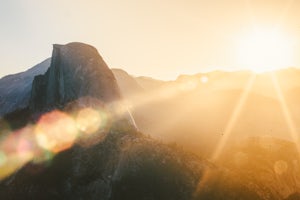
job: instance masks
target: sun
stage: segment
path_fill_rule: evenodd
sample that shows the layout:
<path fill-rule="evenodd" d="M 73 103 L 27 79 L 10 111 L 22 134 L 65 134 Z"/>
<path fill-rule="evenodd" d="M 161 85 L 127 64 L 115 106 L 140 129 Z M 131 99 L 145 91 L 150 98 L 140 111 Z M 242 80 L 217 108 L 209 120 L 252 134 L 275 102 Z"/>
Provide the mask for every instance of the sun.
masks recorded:
<path fill-rule="evenodd" d="M 259 29 L 245 35 L 238 40 L 237 56 L 239 65 L 244 68 L 249 69 L 256 72 L 263 72 L 291 66 L 292 64 L 292 43 L 289 37 L 282 32 L 278 30 L 269 30 Z"/>

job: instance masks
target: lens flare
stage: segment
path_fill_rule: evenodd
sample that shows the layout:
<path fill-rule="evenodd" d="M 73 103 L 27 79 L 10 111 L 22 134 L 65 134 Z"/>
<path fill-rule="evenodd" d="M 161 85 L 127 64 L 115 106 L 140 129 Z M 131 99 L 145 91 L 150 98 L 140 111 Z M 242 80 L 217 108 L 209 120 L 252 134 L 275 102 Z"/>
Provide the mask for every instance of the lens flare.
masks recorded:
<path fill-rule="evenodd" d="M 7 162 L 7 158 L 6 154 L 2 151 L 0 151 L 0 167 L 1 167 Z"/>
<path fill-rule="evenodd" d="M 77 116 L 76 121 L 77 128 L 82 132 L 89 135 L 90 134 L 95 133 L 101 126 L 103 122 L 103 119 L 100 113 L 100 112 L 97 111 L 91 108 L 85 108 L 81 110 L 80 110 Z"/>
<path fill-rule="evenodd" d="M 7 177 L 30 161 L 36 164 L 42 163 L 46 168 L 56 154 L 71 147 L 79 137 L 79 131 L 88 135 L 91 135 L 100 129 L 104 129 L 107 122 L 107 116 L 105 112 L 90 108 L 84 108 L 78 112 L 76 119 L 75 119 L 66 113 L 57 110 L 44 114 L 38 121 L 36 125 L 28 125 L 20 130 L 12 131 L 6 122 L 2 121 L 1 127 L 5 127 L 1 130 L 0 147 L 0 180 Z M 98 142 L 105 135 L 93 135 L 93 137 L 86 137 L 94 142 Z M 86 141 L 91 144 L 89 140 Z"/>
<path fill-rule="evenodd" d="M 21 163 L 17 160 L 19 159 L 14 158 L 14 156 L 10 156 L 6 155 L 5 158 L 6 156 L 6 162 L 1 164 L 3 165 L 1 166 L 0 167 L 0 180 L 1 180 L 7 177 L 13 173 L 21 167 L 22 167 L 24 163 Z"/>
<path fill-rule="evenodd" d="M 13 132 L 1 141 L 0 146 L 1 151 L 0 152 L 0 180 L 8 176 L 13 173 L 20 168 L 25 164 L 31 160 L 34 156 L 35 145 L 33 144 L 32 135 L 31 135 L 33 129 L 29 126 L 14 132 Z"/>
<path fill-rule="evenodd" d="M 21 156 L 28 157 L 31 159 L 32 156 L 33 158 L 33 155 L 37 148 L 37 145 L 33 135 L 34 128 L 32 126 L 28 126 L 26 127 L 21 129 L 15 132 L 15 135 L 19 138 L 16 140 L 15 151 L 15 152 Z"/>
<path fill-rule="evenodd" d="M 47 165 L 51 163 L 52 160 L 55 155 L 53 152 L 46 150 L 41 150 L 37 152 L 36 151 L 36 155 L 32 161 L 33 163 L 38 164 L 42 163 L 47 166 Z"/>
<path fill-rule="evenodd" d="M 204 84 L 208 82 L 208 80 L 209 80 L 207 76 L 202 76 L 200 79 L 203 84 L 204 82 Z"/>
<path fill-rule="evenodd" d="M 66 149 L 72 146 L 77 136 L 77 130 L 75 121 L 71 117 L 64 113 L 56 110 L 46 114 L 39 120 L 37 125 L 35 129 L 35 134 L 38 145 L 43 148 L 47 150 L 52 152 L 57 153 Z"/>
<path fill-rule="evenodd" d="M 18 143 L 16 149 L 17 147 L 16 152 L 16 154 L 22 159 L 27 161 L 31 160 L 34 156 L 34 154 L 31 143 L 27 140 L 25 139 L 21 139 Z"/>

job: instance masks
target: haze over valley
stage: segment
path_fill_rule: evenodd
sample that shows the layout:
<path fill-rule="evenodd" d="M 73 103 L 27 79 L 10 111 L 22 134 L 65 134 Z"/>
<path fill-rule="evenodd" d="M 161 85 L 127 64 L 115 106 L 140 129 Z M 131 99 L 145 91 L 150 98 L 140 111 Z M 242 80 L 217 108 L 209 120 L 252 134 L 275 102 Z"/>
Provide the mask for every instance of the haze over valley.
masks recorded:
<path fill-rule="evenodd" d="M 113 0 L 107 1 L 97 0 L 70 0 L 52 1 L 19 0 L 1 2 L 0 11 L 1 33 L 0 38 L 0 156 L 0 199 L 11 200 L 27 199 L 48 200 L 242 200 L 300 200 L 300 23 L 300 1 L 288 0 L 209 0 L 185 1 Z"/>

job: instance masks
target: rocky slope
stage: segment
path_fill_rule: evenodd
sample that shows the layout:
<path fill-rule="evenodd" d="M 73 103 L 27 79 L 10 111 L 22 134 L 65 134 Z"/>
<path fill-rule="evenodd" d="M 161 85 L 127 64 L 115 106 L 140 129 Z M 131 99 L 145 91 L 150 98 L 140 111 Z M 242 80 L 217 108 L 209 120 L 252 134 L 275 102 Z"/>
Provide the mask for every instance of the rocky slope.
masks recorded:
<path fill-rule="evenodd" d="M 2 116 L 13 111 L 18 109 L 22 109 L 26 108 L 29 104 L 31 90 L 32 86 L 32 82 L 35 76 L 40 74 L 44 74 L 50 66 L 51 58 L 44 60 L 43 62 L 24 72 L 12 75 L 6 76 L 0 79 L 0 116 Z"/>
<path fill-rule="evenodd" d="M 227 189 L 235 186 L 227 180 L 235 181 L 240 180 L 264 199 L 273 199 L 298 198 L 300 189 L 299 164 L 299 154 L 296 149 L 280 103 L 269 73 L 257 75 L 236 121 L 231 131 L 219 162 L 214 164 L 230 172 L 224 176 L 216 175 L 219 180 L 211 180 L 210 182 L 215 190 L 230 190 L 238 192 L 238 189 Z M 136 94 L 149 99 L 155 99 L 132 109 L 137 125 L 143 132 L 164 140 L 177 142 L 185 148 L 205 158 L 209 158 L 213 153 L 219 142 L 224 136 L 223 132 L 235 109 L 251 73 L 247 72 L 211 72 L 211 73 L 181 76 L 175 81 L 156 86 L 153 90 L 158 92 L 154 94 L 152 88 Z M 299 77 L 300 69 L 287 69 L 275 72 L 277 77 L 296 129 L 299 129 Z M 208 190 L 200 193 L 209 196 L 213 199 L 223 199 L 213 191 Z M 168 97 L 159 95 L 159 91 L 164 91 Z M 278 173 L 278 168 L 282 167 L 287 168 Z M 226 177 L 224 181 L 225 185 L 221 184 L 222 177 Z M 206 82 L 202 82 L 203 77 L 207 77 Z M 169 92 L 177 88 L 176 93 Z M 131 101 L 130 97 L 132 93 L 126 96 Z M 138 83 L 144 88 L 142 82 Z M 130 78 L 122 78 L 127 81 Z"/>
<path fill-rule="evenodd" d="M 198 158 L 191 158 L 186 155 L 182 154 L 180 150 L 173 149 L 149 139 L 134 134 L 134 132 L 123 132 L 110 132 L 103 142 L 87 148 L 76 146 L 64 152 L 59 154 L 49 164 L 29 164 L 24 167 L 13 176 L 3 181 L 0 185 L 0 197 L 4 199 L 99 199 L 103 200 L 156 199 L 175 199 L 182 200 L 191 198 L 201 174 L 199 162 Z"/>
<path fill-rule="evenodd" d="M 0 199 L 73 199 L 130 200 L 187 200 L 218 199 L 223 200 L 240 199 L 251 200 L 270 199 L 258 193 L 256 189 L 241 179 L 235 177 L 232 169 L 215 166 L 207 161 L 185 151 L 175 143 L 167 145 L 145 136 L 137 130 L 129 112 L 123 109 L 119 110 L 118 102 L 122 102 L 120 91 L 114 76 L 94 47 L 80 43 L 72 43 L 65 45 L 54 45 L 53 53 L 50 66 L 46 73 L 32 78 L 33 82 L 29 97 L 28 103 L 21 109 L 17 107 L 4 117 L 5 123 L 16 129 L 26 127 L 11 133 L 12 137 L 3 134 L 0 141 L 0 153 L 7 152 L 8 162 L 10 155 L 19 156 L 8 151 L 21 150 L 43 144 L 34 155 L 34 159 L 28 162 L 24 166 L 8 177 L 0 181 Z M 79 137 L 67 148 L 46 141 L 44 136 L 42 141 L 20 140 L 24 129 L 29 136 L 32 130 L 35 135 L 47 133 L 46 138 L 58 138 L 63 141 L 70 137 L 69 132 L 74 130 Z M 85 124 L 85 118 L 90 116 L 79 117 L 82 110 L 87 111 L 91 114 L 103 113 L 107 116 L 101 122 L 102 126 L 95 128 L 93 134 L 87 134 L 87 130 L 92 127 L 81 127 L 82 119 Z M 4 171 L 5 162 L 1 159 L 0 174 Z M 87 122 L 98 122 L 94 114 Z M 48 148 L 57 146 L 60 150 Z M 76 126 L 70 126 L 71 123 L 76 122 Z M 125 74 L 121 72 L 116 73 L 121 76 Z M 132 84 L 137 83 L 130 78 Z M 64 117 L 61 122 L 59 122 L 60 117 Z M 189 135 L 188 131 L 183 132 Z M 51 115 L 53 111 L 56 115 Z M 59 125 L 58 129 L 55 125 Z"/>
<path fill-rule="evenodd" d="M 269 137 L 253 137 L 228 148 L 224 150 L 224 154 L 222 158 L 219 162 L 226 168 L 233 172 L 231 179 L 236 179 L 243 180 L 244 183 L 252 187 L 258 194 L 266 199 L 278 199 L 278 200 L 296 196 L 295 194 L 299 192 L 300 188 L 300 168 L 299 163 L 300 161 L 298 152 L 295 144 L 281 139 Z"/>
<path fill-rule="evenodd" d="M 23 109 L 18 109 L 7 115 L 6 122 L 13 124 L 15 120 L 31 121 L 31 125 L 27 127 L 25 122 L 16 128 L 25 127 L 7 136 L 2 134 L 0 147 L 3 152 L 7 153 L 8 162 L 18 156 L 19 149 L 18 144 L 14 154 L 15 145 L 8 139 L 15 138 L 17 144 L 22 135 L 22 130 L 41 131 L 32 133 L 27 131 L 27 136 L 33 134 L 50 134 L 43 136 L 43 142 L 26 140 L 21 145 L 21 149 L 34 148 L 42 144 L 37 151 L 32 152 L 34 159 L 10 176 L 0 182 L 0 199 L 100 199 L 104 200 L 149 199 L 173 199 L 183 200 L 192 198 L 204 168 L 209 166 L 206 162 L 183 151 L 160 143 L 144 136 L 136 130 L 133 119 L 128 114 L 121 112 L 121 118 L 112 105 L 120 100 L 119 88 L 113 75 L 94 47 L 80 43 L 71 43 L 66 45 L 54 45 L 53 53 L 50 67 L 44 75 L 35 76 L 32 86 L 29 105 Z M 83 139 L 78 139 L 71 148 L 58 151 L 47 147 L 62 147 L 55 145 L 60 140 L 53 144 L 53 138 L 57 137 L 63 141 L 69 137 L 68 133 L 75 128 L 68 125 L 72 117 L 77 117 L 77 124 L 80 109 L 104 109 L 110 117 L 106 122 L 105 129 L 98 129 L 93 135 Z M 83 136 L 87 129 L 77 127 L 79 134 Z M 5 162 L 0 165 L 0 169 L 3 173 L 7 166 Z M 55 120 L 59 121 L 62 116 L 68 118 L 61 123 L 56 124 Z M 53 158 L 48 156 L 50 152 L 56 152 Z M 47 143 L 46 138 L 52 138 L 52 143 Z M 53 113 L 59 115 L 51 115 L 51 111 L 59 109 Z M 30 129 L 33 125 L 38 128 Z M 49 112 L 51 117 L 46 117 Z M 57 124 L 60 128 L 54 128 Z"/>

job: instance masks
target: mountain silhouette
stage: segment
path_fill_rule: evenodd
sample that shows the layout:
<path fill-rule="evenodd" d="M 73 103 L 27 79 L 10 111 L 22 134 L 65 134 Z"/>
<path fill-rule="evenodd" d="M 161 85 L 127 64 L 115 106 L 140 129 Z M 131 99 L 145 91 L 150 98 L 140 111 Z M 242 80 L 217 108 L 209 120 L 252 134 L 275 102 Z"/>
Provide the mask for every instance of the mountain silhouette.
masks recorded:
<path fill-rule="evenodd" d="M 159 199 L 163 200 L 240 199 L 253 200 L 266 199 L 295 199 L 299 191 L 297 171 L 297 159 L 291 159 L 297 154 L 293 143 L 284 141 L 287 131 L 280 108 L 280 104 L 273 89 L 268 90 L 270 83 L 264 84 L 269 75 L 263 74 L 257 77 L 252 89 L 249 93 L 232 132 L 232 138 L 225 147 L 219 160 L 213 163 L 207 160 L 222 138 L 225 127 L 241 95 L 251 73 L 246 71 L 234 72 L 224 72 L 218 71 L 193 75 L 183 75 L 172 81 L 163 81 L 145 77 L 134 77 L 119 68 L 110 70 L 95 48 L 86 44 L 75 42 L 64 45 L 54 45 L 52 57 L 27 71 L 0 79 L 0 114 L 2 118 L 0 122 L 2 141 L 0 147 L 6 149 L 6 140 L 18 147 L 21 130 L 32 130 L 36 136 L 42 129 L 53 137 L 57 137 L 64 142 L 69 136 L 69 131 L 76 129 L 76 137 L 71 144 L 53 145 L 42 142 L 44 148 L 54 147 L 49 149 L 37 148 L 34 158 L 25 163 L 13 173 L 0 181 L 0 197 L 4 199 L 56 199 L 153 200 Z M 278 73 L 278 80 L 282 82 L 292 73 L 293 77 L 284 87 L 285 95 L 297 105 L 294 96 L 298 93 L 297 70 L 291 69 Z M 92 127 L 79 126 L 80 118 L 85 123 L 97 122 L 96 116 L 102 116 L 100 126 Z M 58 128 L 54 127 L 61 117 L 66 117 Z M 96 115 L 79 118 L 82 112 Z M 77 123 L 73 128 L 68 125 L 69 120 Z M 8 156 L 12 155 L 13 147 L 9 147 Z M 262 137 L 266 132 L 270 139 Z M 264 94 L 261 87 L 268 89 Z M 124 102 L 130 103 L 130 110 Z M 0 167 L 4 173 L 5 165 Z M 289 182 L 283 182 L 285 176 Z M 261 174 L 258 179 L 255 174 Z M 297 115 L 297 110 L 292 113 Z"/>
<path fill-rule="evenodd" d="M 81 43 L 71 43 L 66 45 L 54 45 L 51 63 L 45 74 L 34 73 L 30 75 L 25 74 L 31 78 L 20 80 L 20 84 L 33 80 L 31 87 L 29 101 L 25 108 L 16 105 L 14 110 L 4 116 L 2 120 L 6 120 L 17 132 L 19 128 L 29 126 L 25 123 L 35 124 L 40 132 L 44 125 L 46 133 L 50 128 L 49 138 L 57 135 L 64 140 L 68 135 L 68 131 L 75 129 L 65 124 L 75 115 L 86 109 L 97 110 L 106 113 L 108 117 L 104 128 L 85 138 L 79 138 L 74 145 L 67 149 L 57 146 L 60 150 L 51 160 L 36 162 L 41 154 L 37 154 L 35 159 L 27 163 L 14 173 L 1 181 L 0 186 L 0 195 L 1 199 L 122 199 L 192 199 L 203 170 L 211 165 L 208 162 L 183 151 L 179 148 L 165 145 L 138 132 L 128 111 L 117 113 L 115 103 L 121 100 L 121 96 L 117 82 L 112 73 L 94 47 Z M 61 116 L 69 116 L 58 130 L 54 127 L 56 120 L 59 121 Z M 24 75 L 24 72 L 1 80 L 2 82 Z M 16 120 L 25 120 L 26 122 L 14 126 Z M 23 135 L 12 132 L 11 137 Z M 79 129 L 81 136 L 87 129 Z M 27 100 L 29 91 L 25 91 Z M 0 169 L 5 170 L 5 164 Z M 5 145 L 5 138 L 1 146 Z M 10 152 L 14 148 L 9 146 Z M 22 92 L 20 97 L 25 98 Z M 16 98 L 20 95 L 16 92 Z M 54 124 L 49 126 L 47 122 Z M 46 68 L 46 64 L 41 66 Z M 7 156 L 12 155 L 8 152 Z M 44 70 L 38 72 L 43 73 Z"/>

